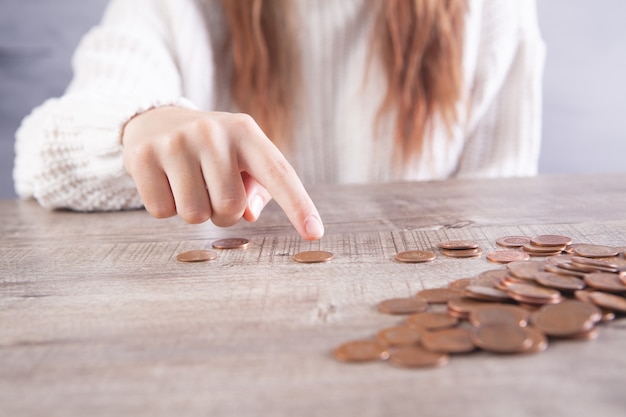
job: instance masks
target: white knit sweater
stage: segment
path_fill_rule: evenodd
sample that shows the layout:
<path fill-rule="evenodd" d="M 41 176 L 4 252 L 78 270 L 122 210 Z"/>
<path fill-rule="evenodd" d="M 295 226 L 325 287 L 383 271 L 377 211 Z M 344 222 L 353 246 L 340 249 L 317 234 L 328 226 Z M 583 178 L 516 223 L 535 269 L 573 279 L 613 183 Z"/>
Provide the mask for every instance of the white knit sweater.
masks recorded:
<path fill-rule="evenodd" d="M 435 128 L 431 147 L 400 176 L 393 176 L 390 125 L 374 134 L 373 121 L 386 88 L 382 68 L 373 65 L 364 84 L 373 16 L 367 0 L 297 0 L 299 29 L 298 35 L 305 88 L 305 105 L 297 120 L 293 151 L 288 156 L 305 184 L 441 179 L 451 177 L 523 176 L 536 174 L 540 142 L 541 84 L 545 49 L 537 25 L 534 0 L 470 0 L 470 10 L 467 16 L 464 61 L 464 99 L 459 105 L 462 116 L 450 139 L 441 125 Z M 101 24 L 84 37 L 73 59 L 75 76 L 63 97 L 48 100 L 26 117 L 17 133 L 14 179 L 19 196 L 36 198 L 42 206 L 71 208 L 78 210 L 113 210 L 138 207 L 142 204 L 132 180 L 123 167 L 120 133 L 123 126 L 133 115 L 159 105 L 175 105 L 208 110 L 235 110 L 228 92 L 230 64 L 219 58 L 225 28 L 218 0 L 112 0 Z"/>

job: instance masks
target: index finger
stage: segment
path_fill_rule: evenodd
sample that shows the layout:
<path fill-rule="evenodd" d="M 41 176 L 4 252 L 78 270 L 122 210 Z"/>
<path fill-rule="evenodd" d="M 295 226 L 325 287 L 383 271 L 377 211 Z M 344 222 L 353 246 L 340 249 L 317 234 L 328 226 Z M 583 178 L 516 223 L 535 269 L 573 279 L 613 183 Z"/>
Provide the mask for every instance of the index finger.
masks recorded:
<path fill-rule="evenodd" d="M 249 174 L 265 187 L 283 210 L 292 224 L 303 238 L 309 240 L 315 240 L 321 238 L 324 233 L 324 228 L 318 211 L 294 169 L 278 149 L 263 133 L 261 137 L 251 138 L 239 142 L 240 146 L 238 154 L 241 158 L 240 165 Z"/>

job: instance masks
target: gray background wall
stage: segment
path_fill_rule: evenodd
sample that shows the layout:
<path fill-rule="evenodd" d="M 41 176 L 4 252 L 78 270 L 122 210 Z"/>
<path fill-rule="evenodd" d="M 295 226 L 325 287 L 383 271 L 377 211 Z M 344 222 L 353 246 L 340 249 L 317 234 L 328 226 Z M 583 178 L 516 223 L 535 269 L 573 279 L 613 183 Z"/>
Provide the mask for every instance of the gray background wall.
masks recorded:
<path fill-rule="evenodd" d="M 626 61 L 626 26 L 622 23 L 626 12 L 626 2 L 615 0 L 537 0 L 541 30 L 548 46 L 548 52 L 544 82 L 544 119 L 542 152 L 540 163 L 540 173 L 616 172 L 626 170 Z M 0 198 L 11 198 L 15 196 L 12 179 L 14 133 L 20 121 L 31 109 L 47 98 L 60 95 L 69 81 L 71 52 L 84 32 L 99 19 L 108 0 L 0 0 Z"/>

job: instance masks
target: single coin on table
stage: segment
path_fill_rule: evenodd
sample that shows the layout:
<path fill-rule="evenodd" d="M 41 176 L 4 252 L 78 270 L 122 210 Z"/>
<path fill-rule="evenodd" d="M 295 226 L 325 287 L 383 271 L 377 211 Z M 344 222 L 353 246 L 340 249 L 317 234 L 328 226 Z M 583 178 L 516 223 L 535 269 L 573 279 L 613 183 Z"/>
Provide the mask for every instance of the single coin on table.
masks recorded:
<path fill-rule="evenodd" d="M 487 260 L 497 263 L 507 263 L 517 261 L 522 261 L 530 259 L 530 256 L 526 253 L 520 251 L 512 250 L 497 250 L 487 254 Z"/>
<path fill-rule="evenodd" d="M 557 246 L 561 246 L 564 248 L 572 243 L 572 239 L 570 237 L 559 235 L 539 235 L 531 238 L 530 243 L 537 246 L 547 246 L 552 247 Z"/>
<path fill-rule="evenodd" d="M 336 359 L 348 362 L 360 362 L 386 360 L 389 356 L 389 352 L 386 347 L 376 341 L 370 340 L 357 340 L 353 341 L 347 342 L 337 347 L 333 352 Z"/>
<path fill-rule="evenodd" d="M 296 262 L 303 263 L 318 263 L 327 262 L 333 259 L 333 255 L 331 252 L 323 251 L 303 251 L 294 255 L 293 258 Z"/>
<path fill-rule="evenodd" d="M 404 347 L 394 350 L 389 357 L 389 363 L 395 366 L 411 368 L 430 367 L 435 367 L 442 366 L 448 363 L 449 359 L 448 355 L 444 353 L 432 352 L 425 349 L 419 346 L 412 346 L 410 347 Z"/>
<path fill-rule="evenodd" d="M 177 255 L 177 260 L 180 262 L 204 262 L 213 260 L 217 259 L 217 255 L 215 252 L 208 250 L 190 250 L 192 251 L 183 252 Z"/>
<path fill-rule="evenodd" d="M 533 326 L 548 336 L 561 337 L 567 337 L 590 331 L 601 318 L 601 311 L 597 306 L 576 300 L 566 300 L 558 304 L 546 305 L 533 313 L 530 318 Z"/>
<path fill-rule="evenodd" d="M 400 252 L 395 255 L 395 259 L 400 262 L 407 263 L 419 263 L 432 261 L 436 258 L 436 254 L 432 251 L 424 250 L 412 250 Z"/>
<path fill-rule="evenodd" d="M 221 239 L 213 242 L 212 247 L 215 249 L 242 249 L 247 247 L 249 243 L 249 240 L 245 238 L 227 238 Z"/>
<path fill-rule="evenodd" d="M 525 244 L 530 242 L 530 238 L 526 236 L 507 236 L 496 239 L 496 244 L 503 247 L 511 248 L 520 247 Z"/>
<path fill-rule="evenodd" d="M 447 241 L 442 241 L 437 244 L 440 249 L 459 250 L 470 249 L 475 249 L 479 247 L 479 245 L 477 242 L 470 240 L 451 240 Z"/>
<path fill-rule="evenodd" d="M 483 325 L 476 329 L 472 335 L 472 339 L 475 345 L 484 350 L 497 353 L 521 353 L 531 348 L 533 344 L 533 340 L 530 334 L 526 332 L 524 328 L 516 325 L 510 322 L 503 321 L 501 322 L 491 322 Z"/>
<path fill-rule="evenodd" d="M 379 302 L 377 307 L 378 311 L 387 314 L 401 315 L 406 314 L 412 314 L 425 311 L 428 309 L 428 302 L 420 297 L 409 297 L 405 298 L 397 298 L 387 299 Z"/>

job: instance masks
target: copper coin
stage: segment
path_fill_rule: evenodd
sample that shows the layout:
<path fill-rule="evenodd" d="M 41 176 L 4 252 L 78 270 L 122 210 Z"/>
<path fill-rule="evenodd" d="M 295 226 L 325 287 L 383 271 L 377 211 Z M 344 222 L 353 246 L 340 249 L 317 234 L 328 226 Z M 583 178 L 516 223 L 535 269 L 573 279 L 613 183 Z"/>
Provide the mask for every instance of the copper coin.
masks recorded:
<path fill-rule="evenodd" d="M 395 326 L 388 328 L 379 331 L 376 336 L 376 340 L 383 346 L 403 346 L 414 345 L 420 342 L 421 334 L 418 330 L 405 326 Z"/>
<path fill-rule="evenodd" d="M 492 322 L 475 329 L 472 335 L 472 339 L 475 345 L 480 348 L 487 351 L 497 353 L 517 353 L 525 351 L 532 346 L 533 341 L 530 335 L 521 327 L 511 323 L 505 322 Z"/>
<path fill-rule="evenodd" d="M 473 248 L 471 249 L 452 250 L 446 249 L 441 249 L 441 253 L 447 257 L 460 258 L 476 257 L 482 255 L 482 248 Z"/>
<path fill-rule="evenodd" d="M 455 280 L 449 283 L 448 284 L 448 288 L 455 290 L 462 291 L 468 286 L 472 284 L 477 279 L 475 278 L 463 278 Z"/>
<path fill-rule="evenodd" d="M 303 263 L 318 263 L 327 262 L 333 259 L 333 255 L 331 252 L 323 251 L 304 251 L 298 253 L 293 256 L 293 258 L 296 262 Z"/>
<path fill-rule="evenodd" d="M 406 325 L 413 328 L 431 330 L 447 328 L 456 326 L 459 320 L 456 318 L 444 313 L 438 312 L 431 312 L 427 311 L 408 316 L 405 321 Z"/>
<path fill-rule="evenodd" d="M 624 313 L 626 313 L 626 298 L 617 295 L 600 292 L 590 292 L 589 297 L 594 304 L 603 308 L 613 311 Z"/>
<path fill-rule="evenodd" d="M 547 264 L 546 263 L 545 270 L 545 271 L 563 275 L 574 276 L 574 277 L 583 278 L 586 274 L 579 271 L 574 271 L 565 269 L 555 265 Z"/>
<path fill-rule="evenodd" d="M 528 254 L 520 251 L 510 250 L 497 250 L 487 254 L 487 260 L 497 263 L 508 263 L 510 262 L 527 260 L 531 257 Z"/>
<path fill-rule="evenodd" d="M 493 287 L 499 282 L 506 277 L 507 273 L 506 269 L 497 269 L 493 270 L 489 270 L 481 272 L 478 277 L 474 283 L 474 285 L 479 285 Z"/>
<path fill-rule="evenodd" d="M 503 247 L 511 248 L 520 247 L 525 244 L 530 242 L 530 238 L 525 236 L 507 236 L 505 237 L 501 237 L 496 240 L 496 244 Z"/>
<path fill-rule="evenodd" d="M 450 299 L 447 304 L 448 313 L 456 317 L 461 318 L 467 318 L 473 310 L 481 306 L 492 305 L 492 303 L 490 302 L 481 301 L 459 296 Z"/>
<path fill-rule="evenodd" d="M 505 301 L 510 299 L 509 294 L 499 289 L 473 285 L 469 286 L 465 289 L 465 296 L 471 298 L 488 301 Z"/>
<path fill-rule="evenodd" d="M 212 247 L 215 249 L 242 249 L 247 247 L 249 243 L 249 240 L 245 238 L 227 238 L 221 239 L 213 242 Z"/>
<path fill-rule="evenodd" d="M 427 289 L 419 291 L 416 296 L 425 300 L 429 303 L 434 304 L 443 304 L 447 303 L 450 299 L 458 296 L 462 294 L 462 292 L 448 288 L 435 288 L 431 289 Z"/>
<path fill-rule="evenodd" d="M 553 246 L 551 247 L 559 246 L 564 248 L 572 243 L 572 239 L 570 237 L 559 235 L 541 235 L 530 238 L 530 241 L 533 245 L 538 246 Z"/>
<path fill-rule="evenodd" d="M 472 340 L 472 333 L 469 329 L 461 327 L 446 329 L 424 332 L 422 335 L 421 343 L 424 348 L 430 351 L 448 353 L 464 353 L 473 351 L 476 348 Z"/>
<path fill-rule="evenodd" d="M 594 326 L 601 318 L 601 312 L 596 306 L 576 300 L 566 300 L 558 304 L 546 305 L 531 314 L 531 324 L 548 336 L 565 337 L 573 335 L 591 330 Z"/>
<path fill-rule="evenodd" d="M 619 272 L 618 265 L 609 261 L 604 260 L 595 258 L 589 258 L 585 257 L 573 256 L 571 260 L 572 264 L 582 266 L 587 266 L 603 272 L 611 272 L 615 273 Z"/>
<path fill-rule="evenodd" d="M 584 274 L 599 271 L 595 268 L 587 265 L 577 264 L 572 263 L 574 262 L 569 261 L 566 261 L 562 262 L 558 262 L 556 266 L 557 266 L 562 269 L 565 269 L 571 271 L 580 272 Z"/>
<path fill-rule="evenodd" d="M 584 282 L 590 287 L 604 291 L 613 292 L 626 292 L 626 286 L 620 279 L 618 274 L 605 272 L 594 272 L 584 276 Z"/>
<path fill-rule="evenodd" d="M 533 304 L 551 304 L 560 302 L 562 298 L 560 292 L 554 289 L 525 284 L 512 284 L 507 287 L 510 297 L 518 301 Z"/>
<path fill-rule="evenodd" d="M 592 258 L 613 257 L 617 256 L 620 252 L 614 247 L 601 245 L 585 244 L 579 244 L 574 249 L 574 253 L 579 256 Z"/>
<path fill-rule="evenodd" d="M 516 325 L 522 327 L 527 325 L 529 318 L 529 312 L 521 307 L 515 305 L 503 304 L 492 304 L 494 305 L 481 306 L 474 309 L 470 312 L 469 319 L 470 323 L 476 328 L 488 323 L 505 321 Z"/>
<path fill-rule="evenodd" d="M 543 271 L 545 266 L 545 262 L 533 260 L 534 261 L 517 261 L 511 262 L 506 265 L 506 269 L 514 276 L 521 279 L 534 280 L 537 272 Z"/>
<path fill-rule="evenodd" d="M 470 240 L 450 240 L 448 241 L 443 241 L 438 243 L 438 247 L 441 249 L 457 250 L 474 249 L 478 248 L 480 246 L 477 242 Z"/>
<path fill-rule="evenodd" d="M 534 245 L 531 243 L 523 245 L 523 250 L 531 254 L 533 253 L 546 255 L 549 254 L 558 254 L 562 251 L 563 247 L 561 246 L 540 246 Z"/>
<path fill-rule="evenodd" d="M 335 358 L 342 361 L 351 362 L 359 362 L 385 360 L 389 358 L 389 352 L 386 347 L 375 341 L 371 340 L 358 340 L 347 342 L 337 347 L 334 351 Z"/>
<path fill-rule="evenodd" d="M 432 261 L 436 258 L 436 254 L 434 252 L 425 250 L 412 250 L 408 251 L 400 252 L 395 255 L 395 259 L 400 262 L 407 263 L 420 263 Z"/>
<path fill-rule="evenodd" d="M 548 257 L 543 261 L 547 264 L 553 265 L 557 265 L 562 262 L 570 261 L 573 257 L 573 255 L 565 254 L 560 254 L 553 256 Z"/>
<path fill-rule="evenodd" d="M 405 314 L 411 314 L 426 311 L 428 307 L 427 301 L 419 297 L 412 297 L 408 298 L 398 298 L 388 299 L 380 302 L 377 307 L 380 312 L 388 314 L 400 315 Z"/>
<path fill-rule="evenodd" d="M 595 327 L 591 329 L 591 330 L 569 336 L 565 339 L 572 340 L 579 340 L 586 341 L 593 340 L 597 338 L 599 334 L 598 329 Z"/>
<path fill-rule="evenodd" d="M 566 276 L 553 273 L 549 272 L 539 272 L 536 276 L 538 283 L 547 287 L 567 291 L 573 291 L 582 289 L 586 286 L 583 280 L 579 278 L 571 276 Z"/>
<path fill-rule="evenodd" d="M 524 327 L 524 329 L 532 341 L 530 347 L 525 350 L 524 353 L 536 353 L 541 352 L 546 350 L 548 346 L 548 339 L 543 333 L 536 329 L 532 327 L 528 326 L 529 327 Z"/>
<path fill-rule="evenodd" d="M 448 363 L 449 359 L 448 355 L 444 353 L 432 352 L 418 346 L 413 346 L 411 347 L 404 347 L 394 350 L 389 357 L 389 363 L 395 366 L 411 368 L 432 367 L 442 366 Z"/>
<path fill-rule="evenodd" d="M 194 250 L 190 251 L 184 252 L 177 255 L 177 260 L 181 262 L 204 262 L 213 260 L 217 259 L 217 253 L 209 250 Z"/>

